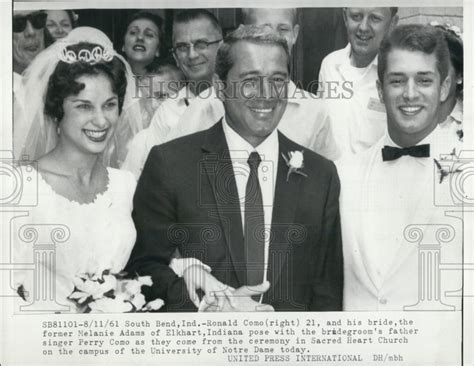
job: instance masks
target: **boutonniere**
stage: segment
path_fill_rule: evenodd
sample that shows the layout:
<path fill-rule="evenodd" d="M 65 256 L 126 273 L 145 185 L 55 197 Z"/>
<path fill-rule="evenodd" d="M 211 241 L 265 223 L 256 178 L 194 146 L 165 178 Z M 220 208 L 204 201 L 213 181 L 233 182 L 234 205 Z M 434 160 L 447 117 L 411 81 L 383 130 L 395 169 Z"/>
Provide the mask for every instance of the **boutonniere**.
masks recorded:
<path fill-rule="evenodd" d="M 436 159 L 434 159 L 434 162 L 438 170 L 439 175 L 440 173 L 440 177 L 439 184 L 443 183 L 444 178 L 451 174 L 459 173 L 463 171 L 462 169 L 457 168 L 453 170 L 451 167 L 453 165 L 448 166 L 444 166 Z M 453 148 L 453 152 L 448 155 L 456 156 L 455 148 L 454 150 Z"/>
<path fill-rule="evenodd" d="M 459 129 L 455 131 L 457 132 L 456 133 L 458 137 L 459 141 L 463 142 L 463 129 Z"/>
<path fill-rule="evenodd" d="M 290 174 L 294 173 L 307 177 L 307 174 L 303 173 L 300 169 L 304 168 L 304 162 L 303 151 L 293 151 L 288 153 L 288 156 L 285 156 L 282 152 L 282 156 L 285 161 L 285 162 L 289 169 L 287 175 L 287 181 L 289 180 Z"/>

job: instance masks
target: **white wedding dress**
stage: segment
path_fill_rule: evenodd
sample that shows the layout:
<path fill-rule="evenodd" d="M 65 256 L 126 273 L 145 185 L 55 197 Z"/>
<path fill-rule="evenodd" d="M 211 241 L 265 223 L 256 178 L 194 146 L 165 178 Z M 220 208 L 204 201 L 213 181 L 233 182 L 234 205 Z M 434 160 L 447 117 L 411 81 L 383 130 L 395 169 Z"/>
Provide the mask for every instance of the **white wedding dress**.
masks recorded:
<path fill-rule="evenodd" d="M 65 225 L 69 231 L 69 238 L 63 242 L 56 244 L 55 254 L 56 272 L 56 300 L 57 304 L 72 305 L 67 298 L 72 292 L 74 288 L 73 280 L 76 275 L 84 273 L 100 275 L 106 268 L 117 274 L 125 267 L 136 239 L 136 232 L 131 215 L 132 209 L 132 200 L 136 184 L 135 179 L 131 173 L 107 167 L 109 182 L 105 192 L 98 195 L 93 202 L 86 204 L 71 201 L 55 192 L 36 170 L 32 170 L 37 178 L 37 186 L 33 184 L 25 185 L 23 194 L 31 196 L 23 198 L 32 201 L 37 190 L 38 197 L 36 206 L 28 208 L 29 216 L 16 219 L 17 223 L 13 226 L 12 241 L 15 263 L 36 263 L 45 271 L 54 272 L 54 267 L 49 259 L 38 255 L 38 259 L 34 259 L 34 250 L 37 245 L 51 240 L 51 231 L 54 227 Z M 27 301 L 32 302 L 35 295 L 35 271 L 16 271 L 14 278 L 15 287 L 22 285 L 29 295 Z M 24 240 L 30 238 L 32 230 L 24 232 L 29 227 L 38 234 L 37 238 L 29 243 Z M 74 312 L 74 305 L 70 308 Z M 22 167 L 23 173 L 26 168 Z"/>

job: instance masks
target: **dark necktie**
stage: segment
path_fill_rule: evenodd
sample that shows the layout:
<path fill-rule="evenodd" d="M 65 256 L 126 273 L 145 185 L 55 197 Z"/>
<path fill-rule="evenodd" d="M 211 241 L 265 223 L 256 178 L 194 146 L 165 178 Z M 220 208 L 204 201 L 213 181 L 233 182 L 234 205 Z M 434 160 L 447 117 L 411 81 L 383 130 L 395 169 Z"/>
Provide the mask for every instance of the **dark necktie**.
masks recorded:
<path fill-rule="evenodd" d="M 424 144 L 410 147 L 401 148 L 389 146 L 384 146 L 382 149 L 382 155 L 383 161 L 390 161 L 398 159 L 402 156 L 407 155 L 415 157 L 430 157 L 430 144 Z"/>
<path fill-rule="evenodd" d="M 250 168 L 250 172 L 246 187 L 244 220 L 245 234 L 244 240 L 247 275 L 247 285 L 255 285 L 263 282 L 264 264 L 264 218 L 262 194 L 258 178 L 258 169 L 261 159 L 257 152 L 251 152 L 248 162 Z"/>

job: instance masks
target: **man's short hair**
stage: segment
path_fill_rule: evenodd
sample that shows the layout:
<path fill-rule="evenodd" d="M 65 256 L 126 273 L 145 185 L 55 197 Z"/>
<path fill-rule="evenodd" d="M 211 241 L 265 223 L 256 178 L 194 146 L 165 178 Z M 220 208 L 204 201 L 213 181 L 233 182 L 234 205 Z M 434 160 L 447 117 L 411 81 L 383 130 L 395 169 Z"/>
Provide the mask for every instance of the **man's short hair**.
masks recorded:
<path fill-rule="evenodd" d="M 392 19 L 398 12 L 398 7 L 389 7 L 391 14 Z M 344 11 L 349 8 L 347 7 L 343 8 Z"/>
<path fill-rule="evenodd" d="M 203 9 L 187 9 L 177 13 L 173 20 L 173 34 L 174 32 L 174 28 L 176 24 L 183 24 L 191 22 L 196 20 L 203 19 L 207 19 L 211 24 L 216 31 L 222 37 L 223 33 L 222 28 L 219 23 L 218 19 L 212 13 L 207 10 Z"/>
<path fill-rule="evenodd" d="M 391 32 L 387 35 L 381 43 L 378 55 L 378 78 L 383 84 L 383 79 L 387 65 L 388 54 L 394 49 L 398 49 L 412 51 L 419 51 L 429 55 L 434 54 L 436 58 L 436 65 L 442 81 L 446 78 L 449 68 L 449 51 L 445 40 L 441 32 L 433 26 L 429 26 L 418 24 L 399 25 Z"/>
<path fill-rule="evenodd" d="M 241 41 L 246 41 L 255 44 L 280 46 L 284 50 L 287 57 L 287 62 L 288 70 L 290 60 L 288 44 L 285 38 L 281 37 L 278 33 L 274 31 L 268 26 L 244 25 L 240 25 L 238 29 L 228 34 L 225 38 L 223 43 L 218 50 L 216 58 L 216 73 L 222 81 L 226 80 L 228 72 L 232 67 L 234 63 L 234 56 L 232 54 L 232 47 L 237 43 Z"/>
<path fill-rule="evenodd" d="M 256 10 L 256 8 L 242 8 L 242 24 L 250 24 L 251 20 L 250 19 L 252 11 Z M 298 24 L 298 17 L 297 8 L 289 8 L 284 10 L 286 10 L 292 11 L 291 12 L 291 19 L 293 26 L 297 24 Z M 273 10 L 271 9 L 266 9 L 269 10 Z"/>

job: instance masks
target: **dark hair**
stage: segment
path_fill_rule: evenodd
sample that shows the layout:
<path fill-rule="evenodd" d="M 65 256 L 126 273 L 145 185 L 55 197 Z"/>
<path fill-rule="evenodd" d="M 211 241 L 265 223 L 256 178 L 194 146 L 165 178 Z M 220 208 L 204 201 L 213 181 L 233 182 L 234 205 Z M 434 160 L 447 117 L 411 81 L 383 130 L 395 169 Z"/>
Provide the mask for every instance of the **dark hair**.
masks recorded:
<path fill-rule="evenodd" d="M 60 61 L 56 67 L 48 82 L 45 102 L 44 113 L 60 122 L 64 115 L 63 104 L 65 98 L 71 95 L 76 95 L 84 89 L 85 85 L 76 81 L 79 77 L 86 75 L 104 75 L 108 77 L 112 85 L 112 91 L 118 95 L 119 114 L 121 113 L 127 85 L 127 80 L 125 72 L 125 66 L 116 56 L 110 62 L 102 61 L 93 64 L 85 61 L 79 61 L 71 63 Z M 92 51 L 95 47 L 104 48 L 99 45 L 86 42 L 82 42 L 66 47 L 66 51 L 72 51 L 77 55 L 84 50 Z"/>
<path fill-rule="evenodd" d="M 135 20 L 144 19 L 148 20 L 154 23 L 158 29 L 158 35 L 160 55 L 163 55 L 165 51 L 164 46 L 163 19 L 157 14 L 152 13 L 147 11 L 139 11 L 132 14 L 127 18 L 126 25 L 124 29 L 122 40 L 126 36 L 127 30 L 131 23 L 135 21 Z"/>
<path fill-rule="evenodd" d="M 188 23 L 195 20 L 202 19 L 207 19 L 211 23 L 213 27 L 219 34 L 222 38 L 223 33 L 222 29 L 217 18 L 212 13 L 207 10 L 203 9 L 188 9 L 178 12 L 173 20 L 173 34 L 174 32 L 174 28 L 176 24 Z"/>
<path fill-rule="evenodd" d="M 413 51 L 419 51 L 429 55 L 434 54 L 436 58 L 436 65 L 440 74 L 441 82 L 445 79 L 448 73 L 449 65 L 449 51 L 445 40 L 441 32 L 434 27 L 417 24 L 399 25 L 382 40 L 380 47 L 378 57 L 378 78 L 382 84 L 386 68 L 388 55 L 393 49 L 399 49 Z"/>
<path fill-rule="evenodd" d="M 76 15 L 74 11 L 72 10 L 65 10 L 69 17 L 72 27 L 72 28 L 76 28 L 78 24 L 78 23 L 75 16 Z"/>
<path fill-rule="evenodd" d="M 434 27 L 439 29 L 442 33 L 446 41 L 449 50 L 450 60 L 455 70 L 456 76 L 460 76 L 463 77 L 463 43 L 462 39 L 451 30 L 442 26 L 438 25 Z M 456 94 L 458 97 L 462 96 L 463 90 L 463 83 L 456 85 Z M 456 83 L 456 80 L 452 80 L 451 82 Z"/>
<path fill-rule="evenodd" d="M 225 38 L 223 43 L 219 48 L 217 53 L 215 71 L 221 80 L 225 81 L 228 73 L 234 63 L 234 57 L 232 54 L 232 48 L 238 41 L 245 41 L 256 44 L 273 45 L 282 47 L 286 54 L 287 58 L 287 65 L 289 70 L 289 65 L 290 59 L 288 45 L 286 39 L 282 37 L 277 33 L 267 26 L 241 25 L 238 29 L 228 34 Z"/>

